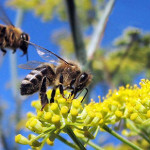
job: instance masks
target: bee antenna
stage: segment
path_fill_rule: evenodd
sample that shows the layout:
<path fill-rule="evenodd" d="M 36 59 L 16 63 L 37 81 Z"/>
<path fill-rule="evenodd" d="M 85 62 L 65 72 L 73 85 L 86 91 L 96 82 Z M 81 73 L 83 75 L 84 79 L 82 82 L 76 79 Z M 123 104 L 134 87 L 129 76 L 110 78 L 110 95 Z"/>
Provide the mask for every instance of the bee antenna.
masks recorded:
<path fill-rule="evenodd" d="M 38 47 L 42 49 L 43 49 L 52 54 L 58 58 L 63 61 L 68 65 L 72 65 L 66 61 L 51 51 L 47 49 L 36 44 L 29 41 L 23 40 L 26 42 L 31 45 L 36 46 L 34 47 Z"/>

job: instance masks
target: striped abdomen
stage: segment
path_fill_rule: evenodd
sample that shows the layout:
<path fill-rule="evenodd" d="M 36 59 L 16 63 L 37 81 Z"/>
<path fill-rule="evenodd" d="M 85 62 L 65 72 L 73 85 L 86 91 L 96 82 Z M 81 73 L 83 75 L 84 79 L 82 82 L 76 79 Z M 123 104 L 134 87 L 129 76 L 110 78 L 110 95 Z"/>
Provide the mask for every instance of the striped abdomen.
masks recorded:
<path fill-rule="evenodd" d="M 21 95 L 30 95 L 40 90 L 42 82 L 43 77 L 45 77 L 46 75 L 47 79 L 47 84 L 50 85 L 51 85 L 54 78 L 55 74 L 53 70 L 50 66 L 46 65 L 45 65 L 38 67 L 34 70 L 29 73 L 22 82 L 21 84 L 21 88 L 20 89 Z"/>
<path fill-rule="evenodd" d="M 2 25 L 0 25 L 0 46 L 1 46 L 5 37 L 6 33 L 6 27 Z"/>

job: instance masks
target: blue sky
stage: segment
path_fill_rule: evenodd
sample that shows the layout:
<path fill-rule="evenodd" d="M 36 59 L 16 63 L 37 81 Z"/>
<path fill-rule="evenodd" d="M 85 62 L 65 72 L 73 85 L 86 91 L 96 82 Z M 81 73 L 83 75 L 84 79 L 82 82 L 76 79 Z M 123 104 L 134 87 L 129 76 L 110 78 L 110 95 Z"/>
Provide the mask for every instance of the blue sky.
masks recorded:
<path fill-rule="evenodd" d="M 117 0 L 117 1 L 111 15 L 110 16 L 102 42 L 102 47 L 106 48 L 110 48 L 115 38 L 120 37 L 124 29 L 128 27 L 135 27 L 140 29 L 144 32 L 149 32 L 150 30 L 150 1 L 146 0 Z M 59 29 L 66 28 L 64 29 L 70 30 L 69 25 L 67 21 L 65 22 L 61 22 L 58 18 L 54 18 L 54 19 L 47 22 L 42 22 L 42 18 L 35 16 L 34 12 L 30 11 L 30 12 L 25 13 L 23 23 L 21 27 L 23 31 L 27 32 L 30 36 L 31 37 L 31 41 L 35 43 L 51 50 L 58 54 L 59 54 L 59 47 L 53 43 L 52 42 L 52 34 Z M 8 114 L 9 113 L 13 113 L 15 109 L 15 105 L 10 88 L 6 88 L 6 84 L 7 84 L 7 86 L 11 79 L 10 70 L 10 65 L 9 56 L 10 55 L 6 54 L 0 67 L 0 86 L 1 84 L 0 93 L 0 102 L 4 103 L 2 102 L 8 103 L 7 110 L 7 116 Z M 30 98 L 30 100 L 23 102 L 23 106 L 22 111 L 24 116 L 27 111 L 29 111 L 33 110 L 30 106 L 31 100 L 36 99 L 38 98 L 38 94 L 36 94 Z M 6 12 L 14 24 L 15 21 L 16 12 L 14 9 L 6 8 L 5 7 Z M 39 58 L 37 54 L 35 49 L 31 48 L 29 50 L 29 59 L 32 60 L 39 60 Z M 24 57 L 20 57 L 21 53 L 18 49 L 17 54 L 17 61 L 18 65 L 26 62 L 26 58 Z M 19 78 L 22 79 L 29 73 L 29 71 L 20 69 L 18 69 Z M 103 95 L 105 90 L 106 89 L 101 89 L 95 92 L 94 94 Z M 140 81 L 140 77 L 138 77 L 135 81 L 136 83 Z M 25 149 L 26 149 L 24 145 L 20 148 Z M 62 150 L 62 147 L 57 148 L 58 149 Z M 59 144 L 57 140 L 56 145 Z M 6 1 L 4 0 L 3 0 L 2 3 Z M 54 145 L 53 149 L 57 147 L 55 147 Z"/>

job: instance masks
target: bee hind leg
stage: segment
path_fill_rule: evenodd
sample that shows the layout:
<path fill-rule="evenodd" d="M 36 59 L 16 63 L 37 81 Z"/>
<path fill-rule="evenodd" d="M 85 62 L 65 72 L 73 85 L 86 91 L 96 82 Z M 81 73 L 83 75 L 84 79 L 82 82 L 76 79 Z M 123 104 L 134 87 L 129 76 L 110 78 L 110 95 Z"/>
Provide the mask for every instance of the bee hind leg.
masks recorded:
<path fill-rule="evenodd" d="M 3 48 L 1 48 L 2 53 L 3 51 L 3 56 L 6 54 L 6 50 Z"/>
<path fill-rule="evenodd" d="M 42 108 L 40 109 L 43 110 L 46 105 L 47 103 L 48 105 L 48 100 L 46 92 L 47 88 L 46 83 L 46 77 L 44 77 L 42 81 L 42 84 L 40 90 L 40 95 L 39 93 L 40 96 Z"/>

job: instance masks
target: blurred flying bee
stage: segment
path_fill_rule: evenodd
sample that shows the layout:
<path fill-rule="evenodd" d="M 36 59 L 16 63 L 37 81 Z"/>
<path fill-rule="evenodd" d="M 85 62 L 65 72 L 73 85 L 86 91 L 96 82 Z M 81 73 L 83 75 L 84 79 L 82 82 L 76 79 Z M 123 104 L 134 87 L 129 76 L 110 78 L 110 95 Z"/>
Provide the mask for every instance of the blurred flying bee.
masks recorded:
<path fill-rule="evenodd" d="M 53 86 L 53 89 L 51 95 L 50 103 L 54 102 L 55 93 L 57 88 L 59 89 L 61 95 L 65 98 L 64 91 L 65 90 L 67 89 L 71 91 L 69 95 L 74 97 L 75 98 L 86 88 L 86 92 L 81 102 L 83 101 L 85 97 L 88 92 L 87 86 L 88 86 L 92 79 L 92 75 L 91 74 L 86 72 L 82 72 L 80 68 L 77 64 L 70 61 L 68 61 L 68 62 L 57 55 L 51 51 L 48 50 L 44 48 L 30 42 L 27 42 L 30 44 L 34 46 L 41 57 L 46 60 L 52 60 L 48 63 L 44 63 L 35 61 L 30 61 L 25 64 L 20 65 L 19 67 L 24 69 L 28 69 L 32 70 L 24 79 L 21 84 L 21 88 L 20 89 L 21 95 L 30 95 L 34 93 L 39 91 L 39 95 L 41 100 L 42 109 L 44 108 L 47 103 L 49 103 L 46 92 L 48 86 Z M 55 58 L 55 59 L 50 58 L 52 57 Z"/>
<path fill-rule="evenodd" d="M 2 7 L 0 5 L 0 20 L 1 20 L 7 25 L 4 25 L 0 24 L 0 48 L 3 53 L 3 55 L 5 55 L 7 51 L 6 52 L 6 48 L 8 48 L 14 51 L 12 52 L 15 53 L 18 48 L 22 51 L 23 51 L 23 55 L 26 54 L 27 58 L 28 61 L 27 48 L 28 50 L 28 43 L 24 41 L 29 41 L 29 35 L 21 31 L 21 29 L 14 26 L 9 19 L 5 13 Z"/>

